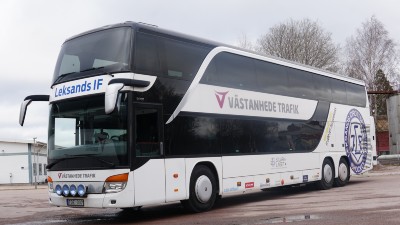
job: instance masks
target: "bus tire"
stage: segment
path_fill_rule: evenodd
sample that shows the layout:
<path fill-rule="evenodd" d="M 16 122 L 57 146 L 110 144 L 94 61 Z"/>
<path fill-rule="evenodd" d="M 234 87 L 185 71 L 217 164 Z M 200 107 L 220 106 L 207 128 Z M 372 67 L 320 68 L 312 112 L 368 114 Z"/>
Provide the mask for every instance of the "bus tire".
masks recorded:
<path fill-rule="evenodd" d="M 318 189 L 322 190 L 326 190 L 331 188 L 333 186 L 334 180 L 334 168 L 333 164 L 328 158 L 324 159 L 322 169 L 322 175 L 321 180 L 317 182 L 317 185 Z"/>
<path fill-rule="evenodd" d="M 187 209 L 192 212 L 197 212 L 195 213 L 207 211 L 211 209 L 215 202 L 217 197 L 217 190 L 216 179 L 213 173 L 208 167 L 203 165 L 195 166 L 190 179 L 190 183 L 189 198 L 190 199 L 182 201 L 183 206 Z"/>
<path fill-rule="evenodd" d="M 334 181 L 334 185 L 337 187 L 342 187 L 346 185 L 349 181 L 350 177 L 350 169 L 348 163 L 346 159 L 342 157 L 339 162 L 338 172 L 338 176 Z"/>

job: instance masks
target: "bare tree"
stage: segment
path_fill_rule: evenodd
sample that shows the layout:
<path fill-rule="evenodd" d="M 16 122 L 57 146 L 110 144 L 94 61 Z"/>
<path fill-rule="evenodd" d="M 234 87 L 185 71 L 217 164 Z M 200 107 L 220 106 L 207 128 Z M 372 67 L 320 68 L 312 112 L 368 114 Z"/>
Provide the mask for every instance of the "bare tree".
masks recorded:
<path fill-rule="evenodd" d="M 237 46 L 245 49 L 252 50 L 254 49 L 253 44 L 249 39 L 245 33 L 241 33 L 240 37 L 239 35 Z"/>
<path fill-rule="evenodd" d="M 398 64 L 398 59 L 395 42 L 389 37 L 389 34 L 382 23 L 373 16 L 363 23 L 361 28 L 357 29 L 355 37 L 351 37 L 347 40 L 346 49 L 346 54 L 347 58 L 346 63 L 346 73 L 352 77 L 364 80 L 366 83 L 368 90 L 376 90 L 375 79 L 379 70 L 382 70 L 386 75 L 389 81 L 395 81 L 397 73 L 396 68 Z"/>
<path fill-rule="evenodd" d="M 283 58 L 316 67 L 336 72 L 340 67 L 338 55 L 340 49 L 340 45 L 335 45 L 332 40 L 330 32 L 325 32 L 323 28 L 316 22 L 306 19 L 295 21 L 291 19 L 285 23 L 279 24 L 269 29 L 269 32 L 260 37 L 257 42 L 256 50 L 267 54 Z"/>

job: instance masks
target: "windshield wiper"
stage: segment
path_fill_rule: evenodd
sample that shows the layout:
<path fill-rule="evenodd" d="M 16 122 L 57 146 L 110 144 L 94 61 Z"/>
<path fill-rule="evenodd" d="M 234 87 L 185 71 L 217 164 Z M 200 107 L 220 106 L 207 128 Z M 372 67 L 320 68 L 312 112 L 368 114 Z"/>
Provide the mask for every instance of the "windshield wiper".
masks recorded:
<path fill-rule="evenodd" d="M 50 169 L 51 168 L 55 165 L 62 161 L 69 159 L 84 158 L 92 158 L 104 163 L 110 166 L 108 167 L 110 168 L 114 168 L 115 166 L 115 164 L 113 163 L 100 158 L 101 157 L 97 157 L 93 154 L 76 155 L 74 156 L 66 154 L 63 155 L 68 156 L 70 156 L 66 158 L 62 158 L 55 161 L 51 163 L 46 166 L 46 169 Z"/>
<path fill-rule="evenodd" d="M 53 83 L 51 87 L 51 88 L 55 85 L 60 83 L 60 82 L 63 78 L 72 74 L 80 73 L 81 72 L 85 72 L 93 70 L 101 69 L 105 67 L 104 66 L 102 67 L 95 67 L 86 69 L 81 71 L 73 72 L 62 74 L 59 76 L 57 78 Z"/>
<path fill-rule="evenodd" d="M 78 72 L 71 72 L 69 73 L 61 74 L 61 75 L 57 77 L 57 78 L 53 83 L 51 87 L 51 88 L 55 85 L 59 83 L 62 79 L 63 78 L 69 75 L 77 73 Z"/>
<path fill-rule="evenodd" d="M 93 70 L 101 69 L 105 67 L 103 66 L 101 67 L 94 67 L 90 68 L 80 71 L 81 72 L 85 72 Z"/>

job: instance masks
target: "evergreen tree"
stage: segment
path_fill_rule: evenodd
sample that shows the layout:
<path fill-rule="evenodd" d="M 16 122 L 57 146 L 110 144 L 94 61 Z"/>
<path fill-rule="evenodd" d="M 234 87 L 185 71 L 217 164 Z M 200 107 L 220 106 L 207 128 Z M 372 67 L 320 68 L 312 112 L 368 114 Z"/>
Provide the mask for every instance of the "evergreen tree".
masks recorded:
<path fill-rule="evenodd" d="M 376 106 L 376 115 L 387 115 L 387 111 L 386 100 L 389 96 L 388 94 L 378 94 L 380 95 L 375 95 L 375 96 L 371 102 L 371 109 L 375 109 Z M 376 89 L 376 91 L 393 91 L 393 89 L 384 72 L 380 69 L 376 73 L 375 77 L 374 82 Z"/>

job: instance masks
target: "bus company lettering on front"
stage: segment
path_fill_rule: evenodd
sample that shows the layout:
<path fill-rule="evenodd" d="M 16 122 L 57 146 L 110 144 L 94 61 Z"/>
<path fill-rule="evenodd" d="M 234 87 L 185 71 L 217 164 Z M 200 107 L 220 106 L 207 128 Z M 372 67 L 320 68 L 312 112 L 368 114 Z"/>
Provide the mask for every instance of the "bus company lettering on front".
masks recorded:
<path fill-rule="evenodd" d="M 99 90 L 103 84 L 103 79 L 101 78 L 94 80 L 93 83 L 86 80 L 82 83 L 80 84 L 76 84 L 68 86 L 63 85 L 62 88 L 56 88 L 54 97 L 59 97 L 68 95 L 72 94 L 88 92 L 94 90 Z"/>

